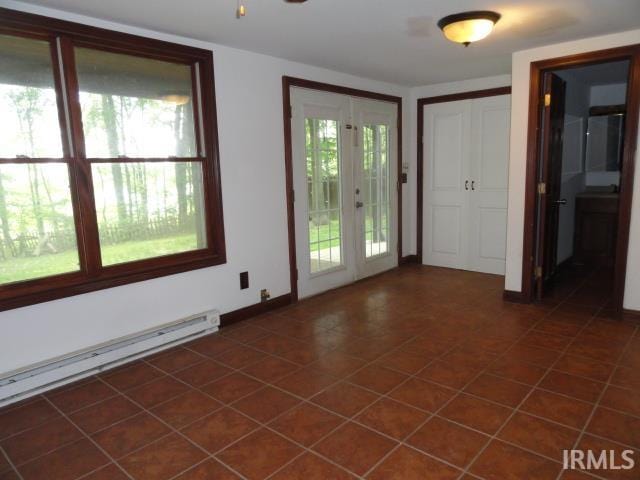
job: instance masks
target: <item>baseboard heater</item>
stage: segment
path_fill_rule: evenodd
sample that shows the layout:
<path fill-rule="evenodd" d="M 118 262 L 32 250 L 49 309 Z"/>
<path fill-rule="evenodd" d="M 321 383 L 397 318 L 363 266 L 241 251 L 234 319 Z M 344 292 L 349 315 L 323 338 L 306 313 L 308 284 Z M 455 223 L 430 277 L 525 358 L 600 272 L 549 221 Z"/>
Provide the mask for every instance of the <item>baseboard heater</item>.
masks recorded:
<path fill-rule="evenodd" d="M 109 369 L 219 330 L 220 316 L 218 311 L 209 311 L 131 335 L 52 359 L 4 374 L 0 374 L 0 407 Z"/>

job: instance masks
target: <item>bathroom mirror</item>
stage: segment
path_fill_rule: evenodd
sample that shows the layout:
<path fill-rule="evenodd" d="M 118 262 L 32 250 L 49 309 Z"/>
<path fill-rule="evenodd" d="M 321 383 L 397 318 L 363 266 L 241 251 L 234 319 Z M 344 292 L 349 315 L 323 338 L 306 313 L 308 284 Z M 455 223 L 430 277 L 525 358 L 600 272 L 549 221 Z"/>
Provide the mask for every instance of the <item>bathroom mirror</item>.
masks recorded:
<path fill-rule="evenodd" d="M 585 162 L 586 172 L 611 172 L 620 170 L 622 157 L 623 147 L 625 113 L 614 107 L 594 107 L 590 109 L 587 128 L 586 157 Z"/>

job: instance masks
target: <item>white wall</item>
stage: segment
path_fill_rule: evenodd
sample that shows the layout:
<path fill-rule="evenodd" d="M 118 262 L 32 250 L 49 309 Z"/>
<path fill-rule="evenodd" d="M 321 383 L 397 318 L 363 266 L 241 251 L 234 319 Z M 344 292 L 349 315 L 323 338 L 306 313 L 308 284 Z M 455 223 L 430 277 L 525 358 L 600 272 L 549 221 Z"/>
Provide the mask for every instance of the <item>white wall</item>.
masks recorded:
<path fill-rule="evenodd" d="M 404 129 L 410 137 L 409 176 L 409 195 L 404 196 L 405 203 L 410 201 L 410 216 L 411 228 L 409 251 L 415 254 L 417 237 L 416 233 L 417 217 L 417 178 L 416 174 L 417 162 L 417 100 L 421 98 L 452 94 L 507 86 L 511 85 L 511 75 L 499 75 L 497 76 L 485 77 L 461 81 L 444 83 L 414 87 L 410 89 L 410 129 Z"/>
<path fill-rule="evenodd" d="M 0 313 L 0 373 L 9 371 L 213 308 L 226 312 L 259 302 L 260 288 L 268 288 L 273 298 L 290 292 L 287 236 L 281 82 L 283 74 L 405 97 L 403 125 L 409 125 L 409 89 L 231 48 L 144 30 L 12 1 L 3 1 L 4 6 L 21 10 L 213 50 L 216 87 L 227 256 L 228 264 L 100 291 Z M 249 270 L 251 288 L 240 291 L 238 273 Z M 408 156 L 410 136 L 408 127 L 404 133 L 403 149 Z M 406 231 L 411 229 L 408 210 L 404 219 Z"/>
<path fill-rule="evenodd" d="M 640 29 L 631 31 L 551 45 L 514 53 L 512 61 L 512 104 L 509 183 L 509 200 L 507 242 L 507 258 L 505 288 L 514 291 L 521 291 L 525 189 L 527 140 L 530 63 L 534 61 L 633 44 L 640 43 Z M 624 307 L 640 310 L 640 269 L 634 267 L 640 264 L 640 188 L 640 168 L 636 168 L 632 213 Z M 636 159 L 636 164 L 640 166 L 640 160 Z"/>

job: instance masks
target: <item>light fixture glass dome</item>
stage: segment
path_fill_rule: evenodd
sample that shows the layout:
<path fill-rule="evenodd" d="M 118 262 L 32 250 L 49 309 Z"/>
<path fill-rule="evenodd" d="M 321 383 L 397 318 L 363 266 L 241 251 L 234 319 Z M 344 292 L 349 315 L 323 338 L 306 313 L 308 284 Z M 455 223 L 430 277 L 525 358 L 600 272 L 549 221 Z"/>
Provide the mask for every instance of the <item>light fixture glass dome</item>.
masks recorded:
<path fill-rule="evenodd" d="M 190 96 L 181 94 L 166 94 L 161 97 L 162 100 L 168 103 L 178 106 L 187 104 L 190 100 Z"/>
<path fill-rule="evenodd" d="M 490 11 L 476 11 L 474 12 L 466 12 L 447 16 L 440 20 L 438 24 L 446 38 L 454 42 L 463 44 L 467 46 L 471 43 L 482 39 L 488 36 L 492 31 L 496 23 L 500 18 L 500 14 Z"/>

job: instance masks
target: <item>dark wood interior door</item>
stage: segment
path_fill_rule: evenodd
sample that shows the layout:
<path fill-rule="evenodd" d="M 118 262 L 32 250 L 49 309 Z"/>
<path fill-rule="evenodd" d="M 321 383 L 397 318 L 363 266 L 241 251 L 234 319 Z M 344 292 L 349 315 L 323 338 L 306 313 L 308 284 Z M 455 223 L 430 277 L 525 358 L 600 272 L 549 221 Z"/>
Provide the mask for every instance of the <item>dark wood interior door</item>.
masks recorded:
<path fill-rule="evenodd" d="M 556 75 L 549 72 L 544 75 L 543 117 L 541 138 L 542 156 L 539 169 L 538 200 L 538 234 L 535 275 L 536 295 L 538 299 L 542 299 L 546 283 L 552 278 L 556 271 L 557 263 L 557 251 L 561 186 L 563 144 L 566 82 Z"/>

